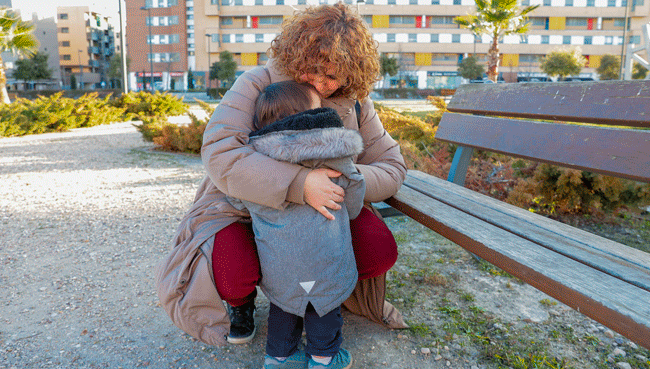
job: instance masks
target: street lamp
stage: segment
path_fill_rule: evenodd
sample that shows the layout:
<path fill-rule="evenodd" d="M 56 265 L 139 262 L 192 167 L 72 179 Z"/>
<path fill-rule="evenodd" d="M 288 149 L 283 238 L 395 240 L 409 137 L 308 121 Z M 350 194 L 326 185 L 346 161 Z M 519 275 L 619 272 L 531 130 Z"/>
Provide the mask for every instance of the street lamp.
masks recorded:
<path fill-rule="evenodd" d="M 145 6 L 140 8 L 142 10 L 147 10 L 148 12 L 148 28 L 149 36 L 148 40 L 149 46 L 150 73 L 151 73 L 150 78 L 150 87 L 152 92 L 154 91 L 154 87 L 153 64 L 153 57 L 152 46 L 153 42 L 151 30 L 151 25 L 153 21 L 151 17 L 151 7 L 147 7 L 145 4 Z M 144 75 L 143 77 L 143 82 L 144 80 Z"/>
<path fill-rule="evenodd" d="M 83 75 L 83 69 L 81 61 L 81 53 L 84 51 L 80 49 L 78 51 L 78 55 L 80 74 L 80 80 L 79 82 L 82 90 L 84 88 Z"/>
<path fill-rule="evenodd" d="M 207 89 L 207 93 L 208 97 L 210 96 L 211 80 L 210 76 L 211 62 L 210 56 L 211 52 L 211 34 L 205 34 L 206 37 L 207 35 L 208 51 L 208 64 L 207 81 L 206 85 Z"/>

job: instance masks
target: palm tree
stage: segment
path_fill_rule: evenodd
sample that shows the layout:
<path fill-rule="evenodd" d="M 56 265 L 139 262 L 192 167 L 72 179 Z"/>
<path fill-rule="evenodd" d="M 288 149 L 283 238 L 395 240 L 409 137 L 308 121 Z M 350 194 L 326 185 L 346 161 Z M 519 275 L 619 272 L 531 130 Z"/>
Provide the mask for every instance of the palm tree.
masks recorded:
<path fill-rule="evenodd" d="M 540 5 L 528 6 L 521 8 L 517 5 L 518 0 L 475 0 L 476 4 L 476 12 L 463 17 L 456 17 L 453 21 L 462 27 L 469 29 L 477 36 L 487 35 L 492 37 L 492 44 L 488 52 L 488 67 L 487 76 L 496 83 L 498 75 L 499 54 L 498 44 L 500 39 L 506 35 L 519 34 L 524 34 L 528 32 L 527 14 L 536 9 Z"/>
<path fill-rule="evenodd" d="M 30 22 L 23 21 L 19 15 L 10 9 L 4 8 L 0 10 L 0 52 L 11 51 L 15 53 L 24 54 L 31 57 L 37 49 L 39 43 L 33 35 L 34 25 Z M 4 68 L 4 64 L 0 55 L 0 95 L 1 103 L 10 103 L 6 87 L 6 74 Z"/>

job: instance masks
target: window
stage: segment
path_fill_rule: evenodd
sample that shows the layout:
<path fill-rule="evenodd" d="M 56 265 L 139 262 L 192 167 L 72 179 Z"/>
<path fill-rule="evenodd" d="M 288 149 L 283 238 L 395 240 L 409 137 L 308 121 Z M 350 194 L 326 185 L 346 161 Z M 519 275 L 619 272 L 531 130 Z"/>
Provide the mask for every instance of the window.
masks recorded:
<path fill-rule="evenodd" d="M 625 19 L 623 18 L 618 18 L 614 19 L 614 26 L 617 27 L 623 28 L 625 24 Z"/>
<path fill-rule="evenodd" d="M 563 36 L 563 44 L 571 44 L 571 36 Z"/>
<path fill-rule="evenodd" d="M 69 47 L 70 45 L 70 41 L 62 41 L 61 44 L 62 47 Z"/>
<path fill-rule="evenodd" d="M 572 7 L 574 6 L 573 1 L 574 0 L 565 0 L 565 6 L 568 7 Z"/>
<path fill-rule="evenodd" d="M 411 33 L 412 34 L 408 34 L 408 42 L 411 43 L 416 43 L 417 41 L 417 34 Z"/>
<path fill-rule="evenodd" d="M 69 33 L 69 28 L 67 27 L 61 27 L 60 29 L 60 33 Z"/>
<path fill-rule="evenodd" d="M 186 6 L 186 11 L 191 12 L 193 12 L 193 6 L 188 6 L 187 8 Z"/>
<path fill-rule="evenodd" d="M 409 0 L 409 5 L 416 5 L 418 4 L 418 0 Z"/>
<path fill-rule="evenodd" d="M 236 34 L 235 37 L 235 42 L 237 43 L 241 43 L 245 42 L 243 40 L 243 34 Z"/>
<path fill-rule="evenodd" d="M 306 0 L 298 0 L 298 5 L 306 5 Z"/>
<path fill-rule="evenodd" d="M 431 41 L 429 42 L 434 43 L 439 43 L 439 34 L 431 34 Z"/>
<path fill-rule="evenodd" d="M 448 16 L 432 16 L 431 19 L 431 25 L 437 25 L 448 24 L 446 25 L 454 24 L 454 17 Z"/>
<path fill-rule="evenodd" d="M 263 0 L 255 0 L 255 5 L 258 6 L 264 5 L 263 4 Z"/>
<path fill-rule="evenodd" d="M 62 55 L 62 60 L 71 60 L 71 55 L 69 54 L 66 54 Z"/>
<path fill-rule="evenodd" d="M 415 24 L 415 17 L 411 16 L 390 16 L 389 19 L 389 24 L 399 25 L 408 24 Z"/>
<path fill-rule="evenodd" d="M 641 36 L 639 35 L 634 35 L 636 36 L 631 36 L 629 40 L 630 40 L 629 44 L 634 44 L 638 45 L 641 44 Z"/>
<path fill-rule="evenodd" d="M 452 34 L 452 43 L 460 43 L 460 41 L 461 35 L 459 34 Z"/>
<path fill-rule="evenodd" d="M 522 0 L 521 5 L 524 6 L 530 6 L 530 0 Z"/>
<path fill-rule="evenodd" d="M 65 20 L 69 19 L 67 13 L 62 13 L 58 14 L 58 19 Z"/>
<path fill-rule="evenodd" d="M 222 42 L 225 43 L 230 43 L 230 36 L 229 34 L 225 34 L 223 35 L 222 36 Z"/>
<path fill-rule="evenodd" d="M 395 34 L 387 34 L 387 42 L 390 43 L 394 43 L 395 41 Z"/>
<path fill-rule="evenodd" d="M 190 56 L 194 56 L 195 55 L 195 51 L 188 51 L 188 54 L 186 55 Z"/>
<path fill-rule="evenodd" d="M 543 6 L 551 6 L 552 2 L 551 4 L 551 0 L 543 0 Z"/>
<path fill-rule="evenodd" d="M 281 16 L 266 16 L 264 17 L 260 17 L 258 23 L 259 21 L 259 25 L 279 25 L 283 22 L 283 17 Z"/>
<path fill-rule="evenodd" d="M 588 18 L 566 18 L 566 26 L 569 27 L 587 27 L 588 25 Z"/>
<path fill-rule="evenodd" d="M 390 5 L 396 5 L 396 0 L 387 0 L 387 4 Z"/>
<path fill-rule="evenodd" d="M 276 0 L 276 5 L 284 5 L 284 0 Z"/>
<path fill-rule="evenodd" d="M 211 34 L 211 42 L 217 42 L 218 44 L 219 40 L 219 34 Z M 226 36 L 225 34 L 224 36 Z"/>
<path fill-rule="evenodd" d="M 608 0 L 607 6 L 610 7 L 615 7 L 616 5 L 616 0 Z"/>
<path fill-rule="evenodd" d="M 541 40 L 541 44 L 549 44 L 549 36 L 547 35 L 542 35 Z"/>
<path fill-rule="evenodd" d="M 221 17 L 220 19 L 221 25 L 233 25 L 233 17 Z"/>
<path fill-rule="evenodd" d="M 194 25 L 187 25 L 187 30 L 194 30 Z"/>
<path fill-rule="evenodd" d="M 592 36 L 585 36 L 584 39 L 584 44 L 587 45 L 591 45 L 592 43 Z"/>
<path fill-rule="evenodd" d="M 520 35 L 520 43 L 523 44 L 528 44 L 528 36 L 526 35 Z M 476 42 L 480 42 L 480 39 L 477 38 L 475 41 Z"/>
<path fill-rule="evenodd" d="M 605 44 L 608 45 L 613 45 L 613 37 L 611 36 L 606 36 L 605 39 Z"/>
<path fill-rule="evenodd" d="M 453 0 L 453 5 L 461 5 L 461 0 Z"/>
<path fill-rule="evenodd" d="M 595 5 L 595 0 L 587 0 L 587 6 L 590 7 L 594 7 Z"/>
<path fill-rule="evenodd" d="M 256 34 L 255 37 L 255 42 L 258 43 L 263 43 L 264 41 L 264 35 L 262 34 Z"/>
<path fill-rule="evenodd" d="M 195 47 L 195 44 L 191 43 L 189 43 L 188 42 L 187 47 L 191 49 Z"/>
<path fill-rule="evenodd" d="M 434 5 L 440 5 L 440 0 L 432 0 L 431 4 Z"/>
<path fill-rule="evenodd" d="M 187 33 L 187 38 L 194 38 L 194 33 Z"/>
<path fill-rule="evenodd" d="M 193 14 L 187 14 L 186 16 L 187 20 L 193 20 L 194 18 L 193 19 Z"/>

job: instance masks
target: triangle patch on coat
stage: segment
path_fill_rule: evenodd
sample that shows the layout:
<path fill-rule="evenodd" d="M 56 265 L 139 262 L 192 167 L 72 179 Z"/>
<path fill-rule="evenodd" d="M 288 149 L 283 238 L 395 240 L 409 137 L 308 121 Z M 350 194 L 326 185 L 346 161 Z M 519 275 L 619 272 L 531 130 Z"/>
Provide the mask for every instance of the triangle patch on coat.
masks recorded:
<path fill-rule="evenodd" d="M 307 282 L 301 282 L 299 283 L 304 290 L 308 293 L 310 293 L 310 292 L 313 287 L 315 283 L 315 281 L 311 281 Z"/>

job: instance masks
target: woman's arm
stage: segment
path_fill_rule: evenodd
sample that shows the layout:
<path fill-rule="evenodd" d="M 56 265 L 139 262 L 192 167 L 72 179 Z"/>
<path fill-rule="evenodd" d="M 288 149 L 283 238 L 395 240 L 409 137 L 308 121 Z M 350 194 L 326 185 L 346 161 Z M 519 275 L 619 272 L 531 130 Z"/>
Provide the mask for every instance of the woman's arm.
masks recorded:
<path fill-rule="evenodd" d="M 373 102 L 368 98 L 361 102 L 361 111 L 359 129 L 364 141 L 365 149 L 357 159 L 357 167 L 364 177 L 366 182 L 366 190 L 365 201 L 372 202 L 382 201 L 395 194 L 399 189 L 405 178 L 407 169 L 398 144 L 385 130 L 374 108 Z"/>
<path fill-rule="evenodd" d="M 309 170 L 295 164 L 277 161 L 254 151 L 248 143 L 248 136 L 252 129 L 252 119 L 254 111 L 254 103 L 261 90 L 271 83 L 269 75 L 262 66 L 241 75 L 232 87 L 225 95 L 215 110 L 207 126 L 203 136 L 202 159 L 208 175 L 217 188 L 226 195 L 275 208 L 282 208 L 288 202 L 304 203 L 303 187 Z"/>

